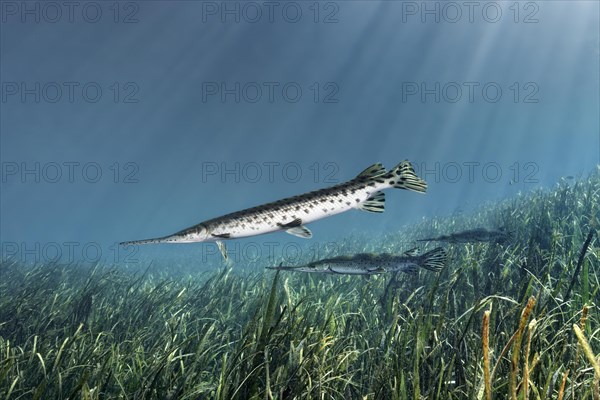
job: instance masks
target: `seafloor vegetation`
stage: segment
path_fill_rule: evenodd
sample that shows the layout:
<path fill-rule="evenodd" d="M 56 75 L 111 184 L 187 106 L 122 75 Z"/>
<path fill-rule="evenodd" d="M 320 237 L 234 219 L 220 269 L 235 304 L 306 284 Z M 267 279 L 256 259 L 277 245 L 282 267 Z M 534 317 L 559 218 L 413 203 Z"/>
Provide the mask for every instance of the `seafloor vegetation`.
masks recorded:
<path fill-rule="evenodd" d="M 203 399 L 560 399 L 598 399 L 600 328 L 598 308 L 600 301 L 598 219 L 600 212 L 600 174 L 575 182 L 562 181 L 553 190 L 533 192 L 498 204 L 486 205 L 473 214 L 425 221 L 402 231 L 366 241 L 352 237 L 342 244 L 342 252 L 407 250 L 399 245 L 418 238 L 470 228 L 504 226 L 515 233 L 511 244 L 450 245 L 450 263 L 439 275 L 421 271 L 419 275 L 379 276 L 371 278 L 304 275 L 259 271 L 239 273 L 236 268 L 195 275 L 166 270 L 55 265 L 24 266 L 15 261 L 4 261 L 0 267 L 0 399 L 108 398 Z"/>

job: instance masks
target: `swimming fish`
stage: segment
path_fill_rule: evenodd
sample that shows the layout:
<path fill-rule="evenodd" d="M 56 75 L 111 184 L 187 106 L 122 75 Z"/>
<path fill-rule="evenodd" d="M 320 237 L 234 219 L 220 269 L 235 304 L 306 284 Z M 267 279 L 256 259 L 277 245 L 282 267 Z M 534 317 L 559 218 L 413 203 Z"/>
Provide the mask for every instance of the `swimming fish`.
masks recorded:
<path fill-rule="evenodd" d="M 156 238 L 123 242 L 120 245 L 133 245 L 155 243 L 171 243 L 216 242 L 224 258 L 227 259 L 227 253 L 223 240 L 247 237 L 283 230 L 290 234 L 304 238 L 311 238 L 312 234 L 305 224 L 355 208 L 366 211 L 380 213 L 384 211 L 385 197 L 382 190 L 390 188 L 404 189 L 424 193 L 428 185 L 417 176 L 410 162 L 404 161 L 388 172 L 381 163 L 374 164 L 363 171 L 352 180 L 330 187 L 239 211 L 208 220 L 170 235 Z"/>
<path fill-rule="evenodd" d="M 500 243 L 509 240 L 512 234 L 504 229 L 494 230 L 489 230 L 481 228 L 474 229 L 442 236 L 417 240 L 422 242 L 427 241 L 437 241 L 458 244 L 489 242 L 496 242 Z"/>
<path fill-rule="evenodd" d="M 286 271 L 331 274 L 356 275 L 371 275 L 394 272 L 402 272 L 411 274 L 415 273 L 421 268 L 431 271 L 436 272 L 440 271 L 444 266 L 447 254 L 444 248 L 439 247 L 418 256 L 415 249 L 410 250 L 401 255 L 394 255 L 386 253 L 380 254 L 361 253 L 351 256 L 340 256 L 316 261 L 300 266 L 287 266 L 265 267 L 268 269 Z"/>

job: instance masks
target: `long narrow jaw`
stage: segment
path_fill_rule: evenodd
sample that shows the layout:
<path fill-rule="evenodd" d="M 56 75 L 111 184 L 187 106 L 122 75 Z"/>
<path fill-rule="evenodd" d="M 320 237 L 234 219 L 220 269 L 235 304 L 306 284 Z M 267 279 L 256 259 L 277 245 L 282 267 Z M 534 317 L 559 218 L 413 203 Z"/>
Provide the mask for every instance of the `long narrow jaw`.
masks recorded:
<path fill-rule="evenodd" d="M 283 266 L 283 263 L 281 263 L 277 266 L 270 266 L 264 267 L 267 269 L 285 271 L 306 272 L 310 272 L 306 270 L 306 266 Z"/>
<path fill-rule="evenodd" d="M 283 266 L 283 263 L 281 263 L 277 266 L 269 266 L 265 267 L 266 269 L 277 270 L 292 270 L 296 267 L 290 266 Z"/>
<path fill-rule="evenodd" d="M 175 233 L 175 234 L 163 237 L 139 240 L 121 242 L 120 245 L 126 246 L 129 245 L 155 244 L 164 243 L 195 243 L 209 241 L 208 239 L 207 230 L 203 227 L 198 227 L 196 228 L 191 228 Z"/>

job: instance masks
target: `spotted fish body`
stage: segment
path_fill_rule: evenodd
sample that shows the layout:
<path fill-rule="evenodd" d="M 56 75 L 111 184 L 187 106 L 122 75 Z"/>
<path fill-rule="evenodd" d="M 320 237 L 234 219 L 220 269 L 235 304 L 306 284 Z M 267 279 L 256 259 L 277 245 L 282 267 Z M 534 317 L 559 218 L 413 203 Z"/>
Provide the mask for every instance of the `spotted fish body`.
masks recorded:
<path fill-rule="evenodd" d="M 489 230 L 481 228 L 474 229 L 433 238 L 421 239 L 418 241 L 437 241 L 458 244 L 490 242 L 496 242 L 500 243 L 509 240 L 511 236 L 511 233 L 503 229 L 497 230 Z"/>
<path fill-rule="evenodd" d="M 412 251 L 407 252 L 403 255 L 393 255 L 385 253 L 381 254 L 374 254 L 362 253 L 351 256 L 342 256 L 315 261 L 305 265 L 291 267 L 287 266 L 267 267 L 269 269 L 273 269 L 285 271 L 330 274 L 355 275 L 370 275 L 394 272 L 415 273 L 421 268 L 431 271 L 438 272 L 443 268 L 446 260 L 446 251 L 440 247 L 430 251 L 421 255 L 417 255 Z"/>
<path fill-rule="evenodd" d="M 283 230 L 298 237 L 309 238 L 313 235 L 304 225 L 308 223 L 356 208 L 372 212 L 383 212 L 385 201 L 383 189 L 396 188 L 420 192 L 426 192 L 427 184 L 415 175 L 414 169 L 408 161 L 404 161 L 390 171 L 386 171 L 382 164 L 375 164 L 366 169 L 350 181 L 327 188 L 288 198 L 214 218 L 203 222 L 168 236 L 150 239 L 125 242 L 120 244 L 125 245 L 160 243 L 187 243 L 215 241 L 226 259 L 226 251 L 221 240 L 248 237 Z"/>

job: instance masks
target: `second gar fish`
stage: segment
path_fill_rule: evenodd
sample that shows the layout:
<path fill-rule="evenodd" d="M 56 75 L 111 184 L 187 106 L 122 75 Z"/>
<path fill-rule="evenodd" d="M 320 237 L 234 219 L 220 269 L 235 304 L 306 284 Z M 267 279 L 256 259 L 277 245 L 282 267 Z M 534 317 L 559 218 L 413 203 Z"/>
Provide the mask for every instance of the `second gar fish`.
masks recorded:
<path fill-rule="evenodd" d="M 380 213 L 384 211 L 385 198 L 382 189 L 395 188 L 425 193 L 428 185 L 416 175 L 410 162 L 404 161 L 388 172 L 380 163 L 372 165 L 351 180 L 334 186 L 235 212 L 211 219 L 164 237 L 124 242 L 120 245 L 132 245 L 156 243 L 177 243 L 216 242 L 224 258 L 227 259 L 227 253 L 223 240 L 247 237 L 283 230 L 290 234 L 304 238 L 312 238 L 312 233 L 305 225 L 314 221 L 356 208 L 366 211 Z"/>
<path fill-rule="evenodd" d="M 371 275 L 396 272 L 412 273 L 416 273 L 420 268 L 431 271 L 436 272 L 440 271 L 445 265 L 447 254 L 444 248 L 439 247 L 418 256 L 415 249 L 407 251 L 402 255 L 394 255 L 386 253 L 380 254 L 361 253 L 351 256 L 341 256 L 319 260 L 300 266 L 285 266 L 267 267 L 267 269 L 272 269 L 284 271 L 331 274 L 354 275 Z"/>

